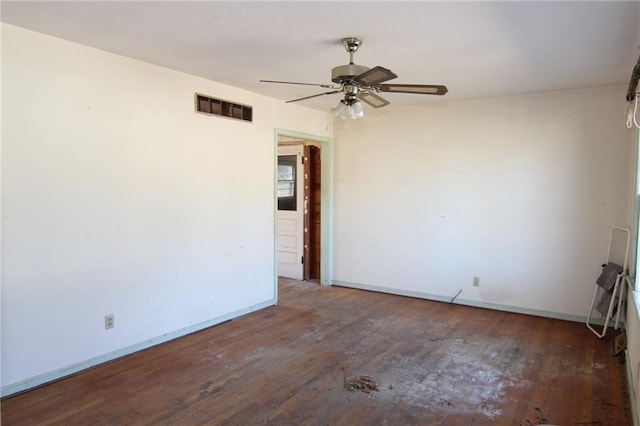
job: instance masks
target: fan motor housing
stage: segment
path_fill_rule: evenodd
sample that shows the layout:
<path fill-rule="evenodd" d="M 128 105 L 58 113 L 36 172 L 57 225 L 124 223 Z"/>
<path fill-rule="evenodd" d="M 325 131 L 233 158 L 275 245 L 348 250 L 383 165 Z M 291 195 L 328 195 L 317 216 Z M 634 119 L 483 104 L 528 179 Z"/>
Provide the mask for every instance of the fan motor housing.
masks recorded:
<path fill-rule="evenodd" d="M 342 83 L 351 80 L 364 72 L 369 70 L 369 68 L 365 66 L 353 64 L 348 64 L 346 65 L 338 66 L 332 69 L 332 76 L 331 80 L 335 83 Z"/>

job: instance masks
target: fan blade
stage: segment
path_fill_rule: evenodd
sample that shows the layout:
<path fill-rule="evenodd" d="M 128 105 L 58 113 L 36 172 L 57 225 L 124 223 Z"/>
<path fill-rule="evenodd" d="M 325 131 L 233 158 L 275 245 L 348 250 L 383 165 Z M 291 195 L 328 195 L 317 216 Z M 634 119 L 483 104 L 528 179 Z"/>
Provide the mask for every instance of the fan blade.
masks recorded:
<path fill-rule="evenodd" d="M 299 82 L 279 81 L 267 80 L 259 80 L 259 82 L 272 83 L 288 84 L 301 85 L 314 86 L 332 89 L 337 89 L 342 87 L 340 86 L 325 84 L 301 83 Z"/>
<path fill-rule="evenodd" d="M 358 98 L 374 108 L 378 108 L 383 107 L 389 104 L 390 102 L 374 93 L 370 92 L 361 92 Z"/>
<path fill-rule="evenodd" d="M 397 77 L 393 72 L 387 69 L 380 66 L 376 66 L 360 74 L 354 78 L 356 82 L 364 86 L 369 86 L 376 85 L 385 81 L 387 81 Z"/>
<path fill-rule="evenodd" d="M 448 91 L 447 87 L 442 85 L 430 85 L 408 84 L 381 84 L 377 87 L 383 92 L 404 93 L 418 94 L 439 95 L 445 95 Z"/>
<path fill-rule="evenodd" d="M 290 103 L 308 99 L 324 95 L 334 94 L 336 93 L 340 93 L 343 91 L 341 90 L 336 90 L 334 91 L 326 92 L 318 94 L 300 98 L 287 101 L 286 102 L 286 103 Z"/>

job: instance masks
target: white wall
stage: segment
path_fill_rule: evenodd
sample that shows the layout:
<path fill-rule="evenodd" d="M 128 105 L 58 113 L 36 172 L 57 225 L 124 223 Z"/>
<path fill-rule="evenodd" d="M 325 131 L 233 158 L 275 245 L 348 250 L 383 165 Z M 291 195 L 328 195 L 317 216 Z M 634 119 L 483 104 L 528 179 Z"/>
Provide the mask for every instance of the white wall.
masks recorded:
<path fill-rule="evenodd" d="M 606 256 L 609 232 L 612 225 L 629 226 L 629 197 L 633 141 L 624 124 L 625 86 L 616 86 L 376 111 L 366 119 L 335 124 L 335 283 L 447 300 L 463 289 L 459 302 L 575 319 L 586 316 L 595 279 Z M 472 276 L 480 276 L 480 288 L 472 287 Z"/>
<path fill-rule="evenodd" d="M 327 137 L 333 133 L 331 115 L 282 102 L 195 77 L 7 25 L 2 25 L 2 386 L 5 394 L 46 381 L 84 366 L 275 302 L 274 265 L 274 185 L 275 127 Z M 193 113 L 195 92 L 254 106 L 254 123 L 250 123 Z M 104 315 L 114 313 L 115 329 L 104 331 Z"/>

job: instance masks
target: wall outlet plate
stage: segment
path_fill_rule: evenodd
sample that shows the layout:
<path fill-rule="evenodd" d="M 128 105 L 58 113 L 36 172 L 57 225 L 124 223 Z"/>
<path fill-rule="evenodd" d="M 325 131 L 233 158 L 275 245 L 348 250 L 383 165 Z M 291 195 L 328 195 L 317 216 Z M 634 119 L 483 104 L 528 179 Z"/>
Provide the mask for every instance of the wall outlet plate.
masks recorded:
<path fill-rule="evenodd" d="M 478 276 L 474 276 L 473 279 L 473 286 L 475 287 L 479 287 L 480 285 L 480 278 Z"/>
<path fill-rule="evenodd" d="M 105 315 L 105 320 L 104 318 L 105 324 L 105 330 L 111 329 L 114 328 L 114 315 L 112 314 L 107 314 L 109 315 Z"/>

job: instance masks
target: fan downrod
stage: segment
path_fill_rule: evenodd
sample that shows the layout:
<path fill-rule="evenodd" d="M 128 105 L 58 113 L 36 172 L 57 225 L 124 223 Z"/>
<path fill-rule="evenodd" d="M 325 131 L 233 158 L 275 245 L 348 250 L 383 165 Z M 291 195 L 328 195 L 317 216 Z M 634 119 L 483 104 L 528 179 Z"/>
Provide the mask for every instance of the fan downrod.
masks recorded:
<path fill-rule="evenodd" d="M 361 65 L 356 65 L 353 60 L 354 54 L 362 44 L 362 40 L 352 37 L 342 39 L 342 43 L 346 50 L 349 54 L 350 58 L 349 64 L 347 65 L 338 66 L 332 69 L 332 76 L 331 80 L 335 83 L 339 83 L 340 84 L 345 83 L 351 80 L 356 76 L 370 69 L 369 68 Z"/>

